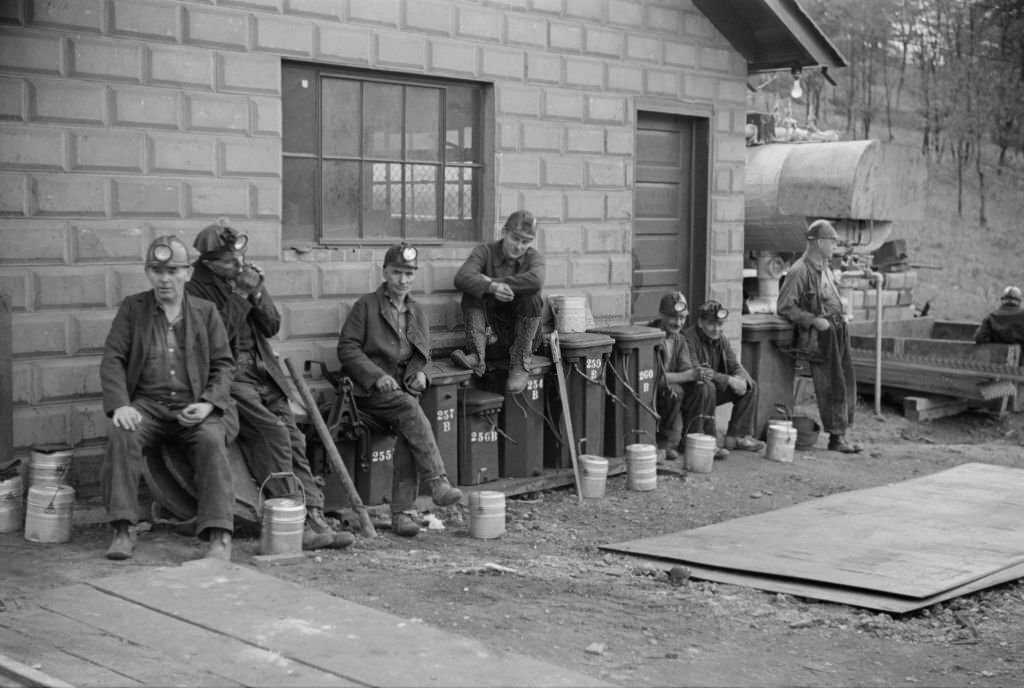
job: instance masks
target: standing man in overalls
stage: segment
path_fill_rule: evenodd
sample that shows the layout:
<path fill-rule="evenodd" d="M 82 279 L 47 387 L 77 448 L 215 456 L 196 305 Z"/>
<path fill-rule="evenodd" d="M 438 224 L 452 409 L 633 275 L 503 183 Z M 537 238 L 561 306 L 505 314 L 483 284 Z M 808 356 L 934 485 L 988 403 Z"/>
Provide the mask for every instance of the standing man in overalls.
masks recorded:
<path fill-rule="evenodd" d="M 790 268 L 780 289 L 777 313 L 798 327 L 797 342 L 805 342 L 822 424 L 829 437 L 828 450 L 849 454 L 861 452 L 861 447 L 847 440 L 847 433 L 854 423 L 856 380 L 850 352 L 850 337 L 836 280 L 829 262 L 839 243 L 839 234 L 828 220 L 820 219 L 811 223 L 807 230 L 805 252 Z"/>

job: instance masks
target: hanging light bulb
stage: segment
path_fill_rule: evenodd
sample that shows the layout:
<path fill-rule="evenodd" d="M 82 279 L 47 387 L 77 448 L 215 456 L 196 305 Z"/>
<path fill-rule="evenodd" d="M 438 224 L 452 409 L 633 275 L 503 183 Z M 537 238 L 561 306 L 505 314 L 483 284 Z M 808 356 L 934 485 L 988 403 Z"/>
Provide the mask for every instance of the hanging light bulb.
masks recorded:
<path fill-rule="evenodd" d="M 803 91 L 800 79 L 801 74 L 799 69 L 792 69 L 793 81 L 793 85 L 790 94 L 793 99 L 800 99 L 803 95 Z"/>

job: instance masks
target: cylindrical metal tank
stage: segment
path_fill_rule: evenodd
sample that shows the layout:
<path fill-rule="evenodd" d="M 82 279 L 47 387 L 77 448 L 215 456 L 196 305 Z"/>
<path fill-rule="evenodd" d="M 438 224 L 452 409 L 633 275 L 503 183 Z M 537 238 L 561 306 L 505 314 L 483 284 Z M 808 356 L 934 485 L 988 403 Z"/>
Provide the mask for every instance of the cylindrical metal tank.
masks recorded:
<path fill-rule="evenodd" d="M 805 143 L 777 143 L 747 147 L 745 245 L 747 251 L 802 252 L 805 246 L 804 232 L 810 221 L 819 218 L 831 219 L 845 240 L 862 252 L 873 251 L 886 240 L 894 223 L 923 220 L 927 172 L 923 158 L 915 149 L 873 140 Z"/>

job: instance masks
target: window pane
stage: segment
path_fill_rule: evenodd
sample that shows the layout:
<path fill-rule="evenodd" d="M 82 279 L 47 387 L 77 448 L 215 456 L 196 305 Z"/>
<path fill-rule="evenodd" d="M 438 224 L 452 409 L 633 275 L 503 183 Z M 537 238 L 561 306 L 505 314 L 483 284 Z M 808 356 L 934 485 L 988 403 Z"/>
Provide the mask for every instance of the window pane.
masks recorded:
<path fill-rule="evenodd" d="M 364 236 L 370 238 L 402 238 L 401 223 L 403 210 L 402 183 L 402 165 L 396 163 L 375 162 L 363 164 L 371 189 L 368 199 L 364 206 Z"/>
<path fill-rule="evenodd" d="M 316 153 L 316 108 L 315 104 L 316 78 L 313 68 L 285 65 L 282 69 L 282 106 L 283 128 L 283 152 L 288 153 L 301 153 L 312 154 Z"/>
<path fill-rule="evenodd" d="M 328 156 L 359 156 L 361 116 L 361 91 L 359 82 L 332 78 L 325 78 L 322 83 L 323 155 Z"/>
<path fill-rule="evenodd" d="M 437 161 L 441 160 L 439 142 L 441 91 L 437 89 L 416 87 L 406 87 L 406 160 L 414 160 Z"/>
<path fill-rule="evenodd" d="M 444 199 L 444 216 L 445 238 L 452 240 L 470 240 L 475 239 L 475 206 L 474 185 L 475 169 L 467 167 L 446 167 L 445 172 Z"/>
<path fill-rule="evenodd" d="M 365 103 L 364 144 L 363 156 L 367 158 L 383 158 L 397 160 L 402 158 L 402 86 L 371 83 L 366 83 L 364 90 Z"/>
<path fill-rule="evenodd" d="M 420 238 L 437 238 L 439 234 L 437 202 L 438 192 L 438 167 L 431 165 L 406 165 L 407 182 L 405 186 L 406 226 L 406 236 Z"/>
<path fill-rule="evenodd" d="M 326 239 L 352 239 L 359 238 L 359 219 L 360 197 L 359 162 L 323 161 L 323 225 L 322 236 Z"/>
<path fill-rule="evenodd" d="M 480 154 L 477 139 L 477 125 L 480 108 L 480 99 L 478 90 L 462 86 L 449 86 L 446 90 L 446 112 L 445 116 L 446 142 L 446 161 L 451 162 L 480 162 Z"/>
<path fill-rule="evenodd" d="M 289 242 L 312 243 L 316 241 L 316 180 L 317 160 L 310 158 L 287 158 L 283 159 L 283 178 L 282 233 L 283 239 Z"/>

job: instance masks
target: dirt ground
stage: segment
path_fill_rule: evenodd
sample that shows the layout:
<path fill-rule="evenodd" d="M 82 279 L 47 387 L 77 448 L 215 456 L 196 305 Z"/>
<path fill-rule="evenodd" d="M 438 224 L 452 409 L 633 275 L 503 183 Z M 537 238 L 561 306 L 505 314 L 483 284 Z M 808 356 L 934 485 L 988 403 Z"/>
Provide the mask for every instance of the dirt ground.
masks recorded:
<path fill-rule="evenodd" d="M 359 603 L 477 638 L 496 649 L 507 649 L 578 670 L 596 679 L 624 686 L 1024 686 L 1024 582 L 1017 581 L 900 616 L 692 579 L 676 587 L 663 571 L 600 550 L 598 545 L 681 530 L 782 507 L 836 492 L 898 481 L 974 461 L 1024 468 L 1024 413 L 997 420 L 975 412 L 922 424 L 910 423 L 891 407 L 877 420 L 870 406 L 860 406 L 855 438 L 867 447 L 855 458 L 823 450 L 798 451 L 794 464 L 775 463 L 753 454 L 736 451 L 709 474 L 659 475 L 655 492 L 628 491 L 624 474 L 609 479 L 606 498 L 578 505 L 571 487 L 507 500 L 507 534 L 495 540 L 471 539 L 461 506 L 440 514 L 447 528 L 404 540 L 381 528 L 376 539 L 359 538 L 350 550 L 318 553 L 300 564 L 266 567 L 264 571 Z M 0 610 L 19 607 L 37 590 L 103 576 L 135 567 L 172 565 L 203 553 L 197 541 L 161 527 L 142 535 L 134 560 L 119 564 L 101 558 L 110 534 L 104 526 L 78 528 L 66 545 L 31 545 L 15 534 L 0 535 L 3 576 L 0 586 Z M 257 550 L 258 540 L 238 539 L 233 560 L 245 564 Z M 488 569 L 493 563 L 512 571 Z"/>

